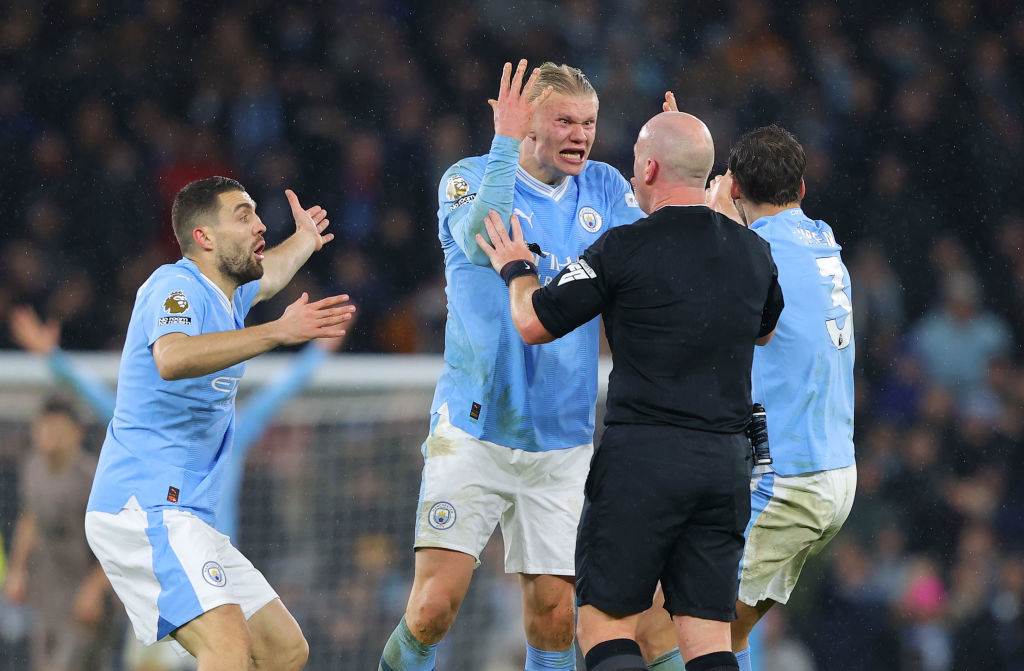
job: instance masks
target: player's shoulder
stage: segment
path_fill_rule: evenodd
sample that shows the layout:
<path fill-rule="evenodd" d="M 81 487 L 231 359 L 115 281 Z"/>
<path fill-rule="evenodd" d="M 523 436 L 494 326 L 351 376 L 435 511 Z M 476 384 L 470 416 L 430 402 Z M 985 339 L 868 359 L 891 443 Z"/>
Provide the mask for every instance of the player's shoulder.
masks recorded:
<path fill-rule="evenodd" d="M 629 184 L 625 178 L 624 178 L 619 170 L 608 164 L 600 161 L 588 160 L 585 165 L 578 178 L 581 182 L 590 183 L 613 183 L 617 185 Z"/>
<path fill-rule="evenodd" d="M 441 178 L 438 189 L 438 195 L 439 201 L 452 204 L 451 211 L 473 199 L 478 188 L 486 165 L 487 155 L 482 156 L 467 157 L 458 161 L 447 169 Z"/>
<path fill-rule="evenodd" d="M 475 156 L 465 157 L 452 164 L 444 173 L 441 180 L 442 185 L 448 184 L 453 176 L 461 176 L 465 179 L 475 179 L 482 175 L 486 166 L 488 155 Z"/>
<path fill-rule="evenodd" d="M 207 293 L 205 285 L 200 279 L 198 269 L 189 261 L 183 259 L 176 263 L 163 265 L 157 268 L 140 288 L 138 292 L 139 299 L 145 299 L 154 297 L 194 303 L 200 296 Z"/>

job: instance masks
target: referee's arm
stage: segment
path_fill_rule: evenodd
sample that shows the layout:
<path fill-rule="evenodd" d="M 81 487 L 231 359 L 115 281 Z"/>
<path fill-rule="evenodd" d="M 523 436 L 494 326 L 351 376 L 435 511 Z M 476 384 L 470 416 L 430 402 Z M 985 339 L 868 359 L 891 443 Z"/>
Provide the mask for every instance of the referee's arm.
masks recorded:
<path fill-rule="evenodd" d="M 509 285 L 511 313 L 514 325 L 522 338 L 527 344 L 533 345 L 546 343 L 556 339 L 541 322 L 536 312 L 533 302 L 533 295 L 540 287 L 538 276 L 535 273 L 514 278 Z"/>
<path fill-rule="evenodd" d="M 533 261 L 533 254 L 527 247 L 518 217 L 513 214 L 511 218 L 511 235 L 506 231 L 500 216 L 496 211 L 491 210 L 485 220 L 485 227 L 492 246 L 480 233 L 475 236 L 478 244 L 491 261 L 491 265 L 507 282 L 509 289 L 511 316 L 516 329 L 527 344 L 541 344 L 553 341 L 554 337 L 539 320 L 532 301 L 533 295 L 540 287 L 539 280 Z"/>

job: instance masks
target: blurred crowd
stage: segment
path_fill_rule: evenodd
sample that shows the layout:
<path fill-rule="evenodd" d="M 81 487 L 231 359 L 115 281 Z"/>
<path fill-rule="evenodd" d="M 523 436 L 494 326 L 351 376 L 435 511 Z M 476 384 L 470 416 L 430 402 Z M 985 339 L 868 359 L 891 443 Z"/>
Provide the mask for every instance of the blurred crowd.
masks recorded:
<path fill-rule="evenodd" d="M 1024 490 L 1015 486 L 1024 469 L 1024 193 L 1017 185 L 1024 162 L 1024 8 L 1010 0 L 959 0 L 823 3 L 795 0 L 688 3 L 647 0 L 422 3 L 409 0 L 354 0 L 308 3 L 171 0 L 10 0 L 0 10 L 0 151 L 0 209 L 6 216 L 0 232 L 0 318 L 24 302 L 62 323 L 68 349 L 118 349 L 137 287 L 157 265 L 179 258 L 168 220 L 175 191 L 193 179 L 221 173 L 242 180 L 256 200 L 271 244 L 288 235 L 291 224 L 283 188 L 327 208 L 337 238 L 284 295 L 258 308 L 257 321 L 274 317 L 299 293 L 349 292 L 361 311 L 347 350 L 373 352 L 440 352 L 444 338 L 443 264 L 436 236 L 437 182 L 445 168 L 463 156 L 486 153 L 493 130 L 489 106 L 503 62 L 521 57 L 574 64 L 588 73 L 601 98 L 595 158 L 629 171 L 635 134 L 671 87 L 682 109 L 706 120 L 716 140 L 720 172 L 732 140 L 750 127 L 776 122 L 796 132 L 808 153 L 806 212 L 833 225 L 852 276 L 858 353 L 858 498 L 846 530 L 769 631 L 788 640 L 786 668 L 893 668 L 938 671 L 968 668 L 1024 669 Z"/>

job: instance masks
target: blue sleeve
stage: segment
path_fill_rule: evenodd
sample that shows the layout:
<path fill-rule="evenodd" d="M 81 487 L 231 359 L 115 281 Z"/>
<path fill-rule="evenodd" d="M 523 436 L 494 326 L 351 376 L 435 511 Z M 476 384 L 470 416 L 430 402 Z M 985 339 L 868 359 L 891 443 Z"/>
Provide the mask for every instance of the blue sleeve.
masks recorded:
<path fill-rule="evenodd" d="M 233 449 L 222 479 L 221 497 L 215 515 L 215 528 L 231 538 L 236 545 L 239 520 L 239 501 L 242 482 L 244 478 L 244 466 L 248 452 L 263 434 L 283 403 L 302 389 L 328 355 L 328 351 L 314 343 L 309 343 L 295 356 L 283 372 L 260 387 L 236 412 L 236 423 Z"/>
<path fill-rule="evenodd" d="M 178 272 L 157 275 L 141 290 L 146 292 L 139 310 L 143 329 L 150 346 L 159 338 L 170 333 L 183 333 L 190 336 L 201 335 L 205 312 L 204 289 L 196 286 L 194 280 L 183 273 Z"/>
<path fill-rule="evenodd" d="M 68 383 L 75 391 L 89 406 L 97 417 L 105 423 L 112 419 L 115 405 L 115 395 L 92 373 L 74 362 L 63 350 L 58 347 L 53 350 L 47 358 L 51 370 L 57 378 Z"/>
<path fill-rule="evenodd" d="M 283 403 L 303 389 L 319 366 L 328 355 L 328 350 L 313 343 L 309 343 L 295 356 L 282 373 L 268 381 L 250 396 L 236 411 L 236 428 L 234 442 L 235 450 L 233 456 L 242 459 L 251 447 L 263 433 Z"/>
<path fill-rule="evenodd" d="M 490 262 L 475 240 L 475 234 L 480 233 L 486 237 L 484 220 L 491 209 L 497 211 L 506 225 L 513 209 L 514 188 L 517 174 L 520 142 L 512 138 L 495 135 L 482 176 L 466 162 L 460 162 L 446 172 L 439 187 L 439 218 L 448 228 L 454 241 L 471 262 L 480 266 L 488 266 Z"/>

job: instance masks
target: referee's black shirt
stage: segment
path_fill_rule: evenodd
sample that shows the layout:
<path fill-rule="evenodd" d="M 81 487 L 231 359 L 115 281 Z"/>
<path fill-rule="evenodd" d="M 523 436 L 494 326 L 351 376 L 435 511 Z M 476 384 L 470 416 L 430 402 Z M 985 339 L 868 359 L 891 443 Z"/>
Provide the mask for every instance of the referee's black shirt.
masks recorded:
<path fill-rule="evenodd" d="M 750 380 L 754 340 L 773 331 L 784 304 L 769 245 L 755 233 L 704 206 L 666 206 L 634 224 L 610 229 L 585 251 L 579 262 L 568 265 L 550 284 L 534 293 L 533 304 L 541 324 L 557 338 L 602 313 L 613 359 L 607 401 L 606 424 L 665 424 L 721 433 L 742 432 L 751 413 Z"/>

